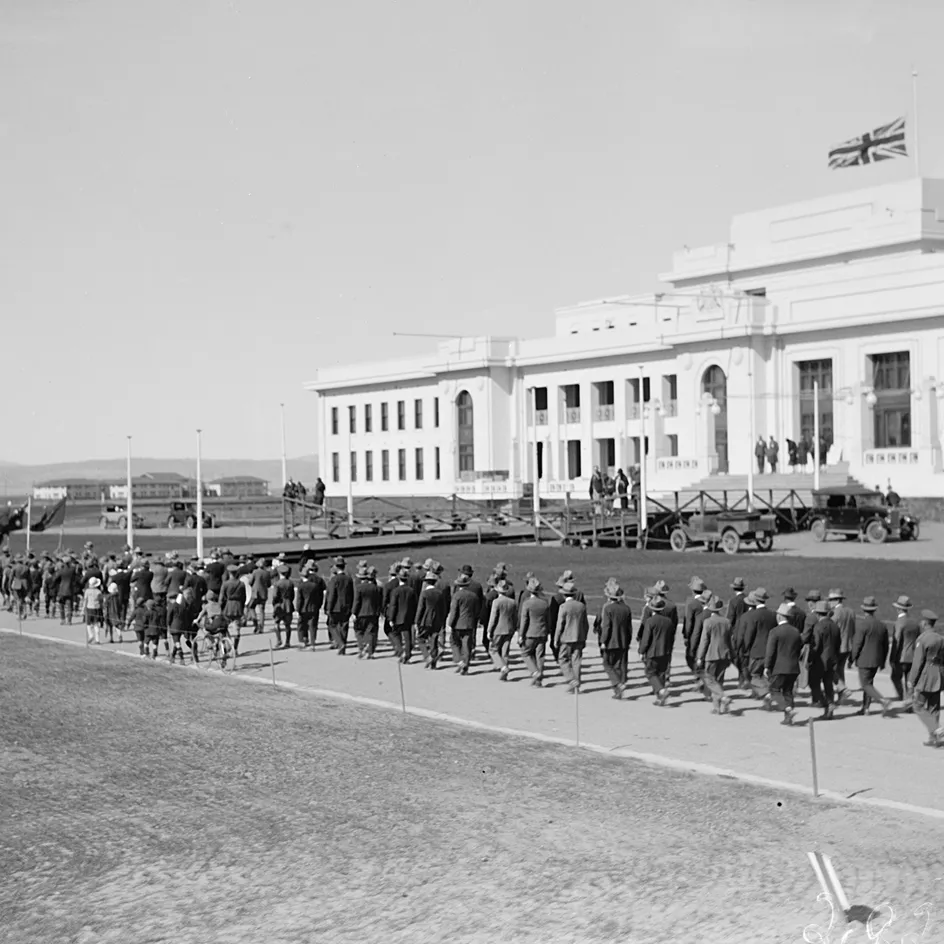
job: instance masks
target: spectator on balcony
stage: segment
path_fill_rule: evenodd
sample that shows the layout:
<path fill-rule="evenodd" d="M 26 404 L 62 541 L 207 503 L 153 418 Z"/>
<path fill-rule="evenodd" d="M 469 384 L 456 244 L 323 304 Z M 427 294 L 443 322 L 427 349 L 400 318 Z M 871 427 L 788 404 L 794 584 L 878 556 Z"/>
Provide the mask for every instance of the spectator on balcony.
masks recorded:
<path fill-rule="evenodd" d="M 789 463 L 791 473 L 795 473 L 798 462 L 798 447 L 796 442 L 791 439 L 786 440 L 788 452 L 788 465 Z"/>
<path fill-rule="evenodd" d="M 776 474 L 779 456 L 779 445 L 772 435 L 766 446 L 766 455 L 767 461 L 770 467 L 771 474 Z"/>
<path fill-rule="evenodd" d="M 765 468 L 766 449 L 767 449 L 763 436 L 761 434 L 755 446 L 754 452 L 756 459 L 759 474 L 764 474 Z"/>
<path fill-rule="evenodd" d="M 805 473 L 810 451 L 808 437 L 804 434 L 799 442 L 797 446 L 797 466 Z"/>
<path fill-rule="evenodd" d="M 319 475 L 314 486 L 313 499 L 315 505 L 324 506 L 326 488 L 325 484 Z"/>
<path fill-rule="evenodd" d="M 629 480 L 624 472 L 620 467 L 617 471 L 615 486 L 616 486 L 616 493 L 619 499 L 620 504 L 620 508 L 624 511 L 628 509 L 630 485 Z"/>
<path fill-rule="evenodd" d="M 601 514 L 605 492 L 605 483 L 599 466 L 595 466 L 591 479 L 589 491 L 591 501 L 593 505 L 593 513 L 596 515 Z"/>

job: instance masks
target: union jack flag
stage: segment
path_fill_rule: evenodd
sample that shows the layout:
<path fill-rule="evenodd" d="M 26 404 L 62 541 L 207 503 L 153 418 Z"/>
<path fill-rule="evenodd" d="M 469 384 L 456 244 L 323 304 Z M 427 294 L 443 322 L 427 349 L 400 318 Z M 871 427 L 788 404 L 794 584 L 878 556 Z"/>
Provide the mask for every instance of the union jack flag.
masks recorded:
<path fill-rule="evenodd" d="M 907 155 L 905 117 L 900 117 L 890 123 L 857 137 L 841 143 L 829 151 L 829 168 L 834 169 L 871 163 Z"/>

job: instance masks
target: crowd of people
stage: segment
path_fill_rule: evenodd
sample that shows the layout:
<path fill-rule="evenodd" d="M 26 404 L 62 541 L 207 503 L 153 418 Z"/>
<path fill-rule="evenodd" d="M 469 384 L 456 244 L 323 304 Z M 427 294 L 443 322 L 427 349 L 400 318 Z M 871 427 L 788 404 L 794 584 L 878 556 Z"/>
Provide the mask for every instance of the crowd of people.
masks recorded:
<path fill-rule="evenodd" d="M 531 686 L 543 687 L 548 650 L 558 665 L 569 692 L 580 694 L 584 654 L 593 633 L 614 699 L 622 699 L 628 686 L 630 652 L 634 642 L 656 705 L 666 705 L 678 629 L 694 687 L 720 715 L 730 711 L 734 689 L 724 687 L 727 669 L 735 669 L 737 690 L 748 692 L 768 709 L 779 709 L 787 726 L 795 721 L 795 691 L 807 688 L 824 721 L 833 718 L 837 705 L 851 703 L 845 670 L 856 667 L 862 697 L 858 713 L 867 715 L 873 702 L 889 715 L 893 702 L 875 688 L 875 675 L 888 665 L 897 699 L 928 728 L 928 747 L 944 746 L 939 704 L 944 683 L 944 638 L 935 613 L 925 608 L 916 618 L 909 597 L 894 600 L 895 620 L 887 624 L 876 618 L 877 600 L 866 595 L 855 612 L 840 589 L 807 592 L 803 606 L 789 587 L 775 608 L 765 588 L 748 591 L 742 578 L 733 580 L 725 601 L 698 576 L 689 581 L 689 599 L 680 607 L 668 601 L 669 586 L 661 580 L 646 589 L 636 626 L 626 595 L 615 577 L 603 586 L 604 603 L 591 618 L 586 599 L 569 569 L 547 591 L 535 573 L 527 573 L 517 591 L 505 564 L 499 562 L 482 585 L 468 564 L 450 578 L 438 561 L 397 560 L 383 578 L 364 560 L 351 576 L 344 557 L 335 557 L 326 580 L 313 559 L 303 560 L 295 577 L 284 557 L 253 560 L 219 548 L 206 559 L 144 555 L 138 547 L 98 558 L 89 542 L 81 554 L 1 555 L 3 605 L 23 619 L 44 614 L 68 625 L 79 611 L 90 644 L 121 642 L 123 632 L 133 631 L 142 656 L 157 659 L 162 645 L 171 662 L 184 662 L 185 646 L 193 662 L 199 661 L 197 635 L 222 640 L 236 658 L 243 629 L 262 634 L 270 611 L 278 647 L 290 648 L 294 628 L 299 646 L 314 652 L 322 614 L 326 620 L 330 648 L 343 657 L 352 645 L 359 659 L 374 659 L 382 624 L 395 656 L 407 666 L 418 648 L 424 668 L 435 671 L 446 657 L 456 673 L 466 676 L 480 644 L 503 682 L 519 667 L 511 648 L 516 639 Z"/>
<path fill-rule="evenodd" d="M 309 496 L 309 492 L 302 482 L 296 482 L 290 477 L 283 488 L 283 497 L 295 499 L 305 499 Z M 320 506 L 324 504 L 326 488 L 325 484 L 319 475 L 311 492 L 311 502 Z"/>
<path fill-rule="evenodd" d="M 785 439 L 786 447 L 786 464 L 792 473 L 812 472 L 817 457 L 812 437 L 808 434 L 803 434 L 797 442 L 790 438 Z M 780 463 L 780 444 L 772 435 L 766 441 L 763 436 L 759 436 L 754 448 L 758 474 L 765 474 L 768 467 L 771 474 L 776 474 Z M 822 468 L 826 465 L 828 452 L 832 442 L 831 437 L 827 432 L 819 436 L 819 463 Z"/>

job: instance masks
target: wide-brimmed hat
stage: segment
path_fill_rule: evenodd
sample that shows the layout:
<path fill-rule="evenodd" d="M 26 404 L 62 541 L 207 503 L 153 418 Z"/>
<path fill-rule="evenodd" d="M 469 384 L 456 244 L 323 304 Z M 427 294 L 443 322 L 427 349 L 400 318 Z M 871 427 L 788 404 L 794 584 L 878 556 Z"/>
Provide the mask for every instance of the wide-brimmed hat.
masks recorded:
<path fill-rule="evenodd" d="M 622 598 L 624 593 L 618 582 L 615 578 L 609 578 L 604 588 L 604 593 L 607 598 L 614 600 Z"/>
<path fill-rule="evenodd" d="M 89 580 L 89 587 L 95 589 L 93 588 L 98 588 L 101 584 L 101 580 L 96 577 L 91 577 Z"/>
<path fill-rule="evenodd" d="M 733 590 L 740 592 L 745 590 L 745 582 L 743 578 L 737 576 L 732 582 L 730 586 Z"/>
<path fill-rule="evenodd" d="M 878 609 L 878 605 L 877 601 L 874 596 L 870 595 L 864 598 L 861 604 L 862 611 L 870 612 Z"/>
<path fill-rule="evenodd" d="M 511 583 L 503 579 L 497 582 L 494 589 L 500 594 L 507 596 L 513 595 L 513 587 Z"/>
<path fill-rule="evenodd" d="M 346 559 L 342 556 L 336 556 L 333 562 L 334 566 L 340 569 L 344 569 L 346 566 Z"/>
<path fill-rule="evenodd" d="M 535 577 L 532 577 L 527 580 L 526 589 L 532 593 L 539 593 L 542 589 L 542 585 L 539 579 Z"/>
<path fill-rule="evenodd" d="M 368 576 L 368 566 L 367 561 L 360 561 L 357 566 L 356 573 L 355 577 L 362 578 Z"/>
<path fill-rule="evenodd" d="M 769 599 L 769 595 L 765 588 L 759 587 L 752 592 L 753 597 L 757 603 L 764 603 Z"/>
<path fill-rule="evenodd" d="M 566 596 L 573 596 L 577 593 L 575 584 L 572 580 L 568 580 L 561 585 L 560 589 L 562 594 Z"/>
<path fill-rule="evenodd" d="M 783 603 L 778 606 L 776 613 L 778 617 L 782 617 L 786 619 L 791 615 L 793 608 L 787 603 Z"/>
<path fill-rule="evenodd" d="M 493 573 L 498 576 L 506 575 L 508 572 L 508 567 L 507 563 L 499 562 L 494 566 Z"/>
<path fill-rule="evenodd" d="M 712 595 L 705 605 L 705 609 L 711 612 L 720 612 L 724 606 L 724 601 L 719 597 L 715 595 Z"/>
<path fill-rule="evenodd" d="M 828 601 L 822 600 L 817 600 L 813 608 L 813 612 L 818 615 L 828 615 L 830 610 Z"/>
<path fill-rule="evenodd" d="M 938 616 L 935 612 L 927 609 L 921 611 L 921 618 L 931 623 L 938 621 Z"/>
<path fill-rule="evenodd" d="M 804 599 L 808 602 L 818 602 L 822 600 L 821 594 L 819 590 L 812 589 L 807 592 Z"/>
<path fill-rule="evenodd" d="M 695 593 L 700 593 L 707 589 L 707 585 L 703 579 L 697 576 L 693 576 L 688 584 L 689 589 Z"/>
<path fill-rule="evenodd" d="M 745 604 L 750 607 L 754 607 L 757 606 L 757 601 L 753 591 L 750 591 L 745 597 Z"/>
<path fill-rule="evenodd" d="M 278 567 L 278 572 L 280 575 L 287 576 L 290 572 L 291 569 L 289 565 L 283 564 Z"/>
<path fill-rule="evenodd" d="M 907 595 L 900 595 L 893 604 L 894 607 L 904 610 L 910 609 L 912 607 L 912 603 L 910 599 Z"/>
<path fill-rule="evenodd" d="M 650 610 L 654 612 L 662 611 L 665 607 L 665 600 L 661 596 L 657 596 L 652 599 L 648 605 Z"/>
<path fill-rule="evenodd" d="M 574 574 L 572 570 L 565 570 L 556 581 L 556 585 L 561 589 L 565 583 L 574 581 Z"/>
<path fill-rule="evenodd" d="M 226 569 L 228 573 L 234 573 L 239 569 L 237 564 L 232 563 L 227 565 Z"/>
<path fill-rule="evenodd" d="M 459 573 L 468 577 L 471 578 L 474 572 L 472 566 L 468 564 L 463 564 L 459 569 Z"/>
<path fill-rule="evenodd" d="M 118 586 L 115 582 L 110 582 L 107 587 L 107 592 L 110 594 L 116 594 L 118 591 Z"/>
<path fill-rule="evenodd" d="M 438 577 L 430 569 L 425 575 L 423 579 L 425 583 L 433 584 L 437 583 Z"/>
<path fill-rule="evenodd" d="M 453 583 L 457 586 L 468 586 L 471 581 L 471 576 L 461 571 Z"/>
<path fill-rule="evenodd" d="M 845 594 L 841 589 L 837 588 L 829 589 L 828 596 L 829 601 L 834 599 L 843 600 L 845 599 Z"/>
<path fill-rule="evenodd" d="M 782 595 L 784 600 L 789 601 L 795 601 L 797 597 L 797 591 L 793 587 L 789 587 L 785 590 L 784 590 Z"/>
<path fill-rule="evenodd" d="M 657 594 L 663 594 L 663 595 L 669 591 L 669 586 L 665 580 L 660 578 L 654 583 L 653 588 Z"/>

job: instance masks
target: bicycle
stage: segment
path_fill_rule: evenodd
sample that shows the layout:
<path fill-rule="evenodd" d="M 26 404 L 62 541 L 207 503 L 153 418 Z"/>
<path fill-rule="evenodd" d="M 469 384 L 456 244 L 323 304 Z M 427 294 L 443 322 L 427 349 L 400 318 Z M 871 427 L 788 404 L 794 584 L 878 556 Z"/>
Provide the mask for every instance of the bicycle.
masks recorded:
<path fill-rule="evenodd" d="M 233 667 L 235 667 L 235 655 L 232 641 L 226 632 L 204 633 L 200 653 L 201 659 L 208 670 L 214 661 L 218 663 L 221 669 L 225 671 L 228 659 L 233 658 Z"/>

